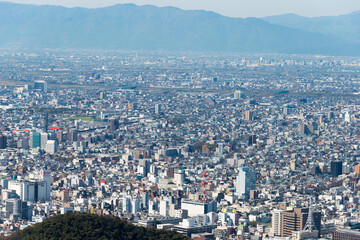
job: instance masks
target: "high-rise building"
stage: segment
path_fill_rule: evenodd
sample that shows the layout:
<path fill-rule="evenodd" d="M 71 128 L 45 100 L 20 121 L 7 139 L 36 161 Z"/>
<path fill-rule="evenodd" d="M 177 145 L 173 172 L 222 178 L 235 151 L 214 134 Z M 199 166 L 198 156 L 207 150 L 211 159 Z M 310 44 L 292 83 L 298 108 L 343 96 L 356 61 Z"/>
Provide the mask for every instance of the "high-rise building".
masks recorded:
<path fill-rule="evenodd" d="M 253 112 L 251 111 L 245 111 L 245 120 L 248 121 L 253 121 L 254 119 Z"/>
<path fill-rule="evenodd" d="M 169 216 L 169 200 L 161 200 L 160 203 L 160 215 L 163 216 Z"/>
<path fill-rule="evenodd" d="M 45 81 L 35 81 L 33 87 L 34 90 L 38 90 L 42 91 L 46 93 L 47 91 L 47 82 Z"/>
<path fill-rule="evenodd" d="M 343 164 L 342 161 L 332 161 L 331 163 L 331 167 L 330 174 L 331 176 L 336 177 L 342 174 L 342 168 Z"/>
<path fill-rule="evenodd" d="M 239 99 L 243 98 L 243 95 L 241 91 L 240 90 L 236 90 L 234 93 L 234 99 Z"/>
<path fill-rule="evenodd" d="M 11 214 L 15 217 L 20 217 L 23 219 L 31 220 L 32 210 L 32 208 L 27 205 L 29 204 L 25 201 L 20 200 L 22 199 L 10 199 L 6 200 L 4 205 L 5 205 L 6 212 L 7 212 Z"/>
<path fill-rule="evenodd" d="M 105 99 L 106 97 L 106 93 L 102 92 L 100 92 L 99 97 L 101 100 Z"/>
<path fill-rule="evenodd" d="M 56 136 L 57 140 L 59 143 L 63 142 L 63 131 L 60 130 L 56 132 Z"/>
<path fill-rule="evenodd" d="M 155 114 L 160 114 L 161 112 L 161 104 L 156 104 L 155 107 Z"/>
<path fill-rule="evenodd" d="M 283 211 L 281 214 L 281 237 L 291 237 L 294 231 L 301 231 L 305 228 L 308 218 L 309 213 L 309 209 L 307 208 L 295 208 L 295 209 L 288 211 Z M 313 219 L 314 225 L 317 231 L 318 231 L 318 235 L 320 236 L 321 224 L 321 212 L 313 212 Z"/>
<path fill-rule="evenodd" d="M 177 170 L 176 172 L 175 170 L 174 177 L 174 183 L 178 185 L 182 185 L 184 182 L 185 178 L 185 174 L 183 170 Z"/>
<path fill-rule="evenodd" d="M 31 132 L 30 137 L 30 147 L 33 148 L 37 148 L 41 146 L 41 137 L 40 133 L 36 132 Z"/>
<path fill-rule="evenodd" d="M 246 195 L 244 196 L 249 196 L 250 192 L 250 190 L 256 190 L 256 173 L 255 171 L 251 171 L 248 167 L 243 167 L 239 169 L 239 171 L 238 175 L 236 179 L 236 190 L 235 195 L 239 196 Z"/>
<path fill-rule="evenodd" d="M 281 215 L 283 211 L 284 210 L 274 210 L 272 214 L 272 234 L 275 236 L 281 236 Z"/>
<path fill-rule="evenodd" d="M 285 115 L 289 115 L 290 113 L 290 108 L 286 106 L 285 108 L 284 106 L 283 113 Z"/>
<path fill-rule="evenodd" d="M 46 148 L 45 151 L 50 154 L 55 154 L 57 151 L 57 144 L 56 140 L 48 140 L 46 144 Z"/>
<path fill-rule="evenodd" d="M 248 145 L 250 146 L 256 144 L 256 135 L 250 135 L 248 141 Z"/>
<path fill-rule="evenodd" d="M 7 137 L 4 135 L 0 135 L 0 149 L 6 149 L 7 147 Z"/>
<path fill-rule="evenodd" d="M 113 118 L 109 120 L 110 122 L 110 131 L 114 132 L 115 131 L 118 129 L 119 129 L 119 123 L 118 119 Z"/>
<path fill-rule="evenodd" d="M 360 175 L 360 164 L 359 164 L 355 166 L 355 172 L 359 177 Z"/>
<path fill-rule="evenodd" d="M 136 213 L 140 212 L 140 200 L 138 199 L 134 199 L 132 200 L 131 201 L 131 212 L 132 214 L 136 214 Z"/>
<path fill-rule="evenodd" d="M 51 171 L 46 170 L 42 170 L 41 172 L 40 170 L 40 174 L 42 181 L 44 181 L 46 184 L 45 195 L 45 199 L 46 201 L 50 201 L 51 187 Z"/>
<path fill-rule="evenodd" d="M 302 137 L 303 136 L 311 134 L 311 132 L 307 124 L 303 123 L 299 125 L 299 133 Z"/>
<path fill-rule="evenodd" d="M 77 134 L 78 136 L 78 131 L 75 129 L 70 129 L 68 133 L 68 140 L 72 142 L 75 141 L 77 141 L 78 137 Z"/>
<path fill-rule="evenodd" d="M 45 150 L 46 149 L 46 145 L 48 140 L 48 133 L 44 132 L 43 132 L 39 135 L 41 135 L 41 138 L 40 143 L 41 149 Z"/>

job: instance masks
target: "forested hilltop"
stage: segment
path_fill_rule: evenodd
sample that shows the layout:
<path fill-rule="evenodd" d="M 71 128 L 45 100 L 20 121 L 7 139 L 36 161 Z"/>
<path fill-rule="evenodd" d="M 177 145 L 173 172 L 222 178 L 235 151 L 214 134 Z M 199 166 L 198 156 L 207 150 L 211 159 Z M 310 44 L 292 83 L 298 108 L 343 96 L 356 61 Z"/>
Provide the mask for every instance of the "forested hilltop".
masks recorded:
<path fill-rule="evenodd" d="M 113 239 L 126 240 L 130 239 L 137 240 L 184 240 L 188 239 L 187 237 L 178 233 L 173 231 L 157 230 L 149 228 L 139 227 L 113 216 L 102 216 L 84 213 L 72 212 L 50 218 L 41 223 L 29 227 L 23 230 L 16 232 L 10 236 L 5 238 L 7 240 L 16 240 L 20 239 L 25 240 L 54 239 L 76 239 L 80 240 L 91 239 Z"/>

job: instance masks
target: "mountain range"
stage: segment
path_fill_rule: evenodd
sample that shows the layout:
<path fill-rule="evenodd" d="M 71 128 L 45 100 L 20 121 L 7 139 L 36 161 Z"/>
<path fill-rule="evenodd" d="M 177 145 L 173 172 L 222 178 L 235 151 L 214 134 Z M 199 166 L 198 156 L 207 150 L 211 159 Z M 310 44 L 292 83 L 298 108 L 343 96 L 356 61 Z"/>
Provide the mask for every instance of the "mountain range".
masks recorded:
<path fill-rule="evenodd" d="M 332 36 L 352 42 L 360 42 L 360 11 L 357 11 L 350 14 L 337 16 L 319 17 L 309 18 L 300 16 L 293 14 L 288 14 L 276 16 L 266 17 L 262 19 L 271 23 L 301 30 L 319 33 Z"/>
<path fill-rule="evenodd" d="M 213 12 L 194 10 L 183 10 L 172 7 L 138 6 L 131 4 L 121 4 L 109 7 L 93 9 L 83 8 L 68 8 L 57 6 L 43 6 L 0 2 L 0 47 L 90 49 L 139 50 L 188 51 L 240 52 L 259 53 L 315 54 L 360 56 L 360 38 L 358 21 L 360 17 L 359 12 L 344 16 L 317 18 L 306 18 L 294 15 L 286 15 L 263 18 L 232 18 L 223 16 Z M 327 24 L 329 18 L 332 24 Z"/>

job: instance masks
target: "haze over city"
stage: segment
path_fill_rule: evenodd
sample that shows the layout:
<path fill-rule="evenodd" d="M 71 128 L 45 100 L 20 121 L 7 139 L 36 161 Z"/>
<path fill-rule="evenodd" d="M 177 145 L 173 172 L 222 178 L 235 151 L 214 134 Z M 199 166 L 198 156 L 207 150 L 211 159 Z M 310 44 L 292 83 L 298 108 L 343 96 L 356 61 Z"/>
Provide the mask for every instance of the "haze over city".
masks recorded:
<path fill-rule="evenodd" d="M 360 2 L 357 0 L 276 0 L 199 0 L 122 0 L 104 0 L 100 1 L 96 0 L 16 0 L 11 0 L 7 2 L 13 2 L 29 4 L 40 4 L 59 5 L 69 7 L 86 7 L 93 8 L 111 6 L 110 5 L 131 3 L 139 5 L 147 5 L 147 4 L 164 7 L 165 6 L 169 6 L 178 7 L 187 10 L 204 10 L 216 12 L 225 16 L 236 17 L 262 17 L 292 13 L 309 17 L 328 16 L 332 16 L 351 13 L 360 9 Z"/>
<path fill-rule="evenodd" d="M 16 0 L 0 4 L 0 240 L 31 239 L 202 240 L 360 240 L 360 12 L 359 1 L 305 0 L 207 1 L 203 0 L 95 1 Z"/>

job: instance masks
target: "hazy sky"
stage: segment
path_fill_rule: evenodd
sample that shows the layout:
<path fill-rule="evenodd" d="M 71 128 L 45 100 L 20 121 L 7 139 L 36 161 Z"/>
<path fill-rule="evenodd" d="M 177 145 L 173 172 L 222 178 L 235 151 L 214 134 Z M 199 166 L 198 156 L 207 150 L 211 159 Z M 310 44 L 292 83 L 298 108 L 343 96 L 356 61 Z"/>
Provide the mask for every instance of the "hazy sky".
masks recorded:
<path fill-rule="evenodd" d="M 113 5 L 119 3 L 134 3 L 138 5 L 152 4 L 158 6 L 172 6 L 184 9 L 200 9 L 218 12 L 223 15 L 234 17 L 259 17 L 275 15 L 287 13 L 295 13 L 303 16 L 307 16 L 311 17 L 316 16 L 324 16 L 345 14 L 355 11 L 360 10 L 360 0 L 6 0 L 11 2 L 26 3 L 42 4 L 61 5 L 69 7 L 79 6 L 93 8 Z"/>

